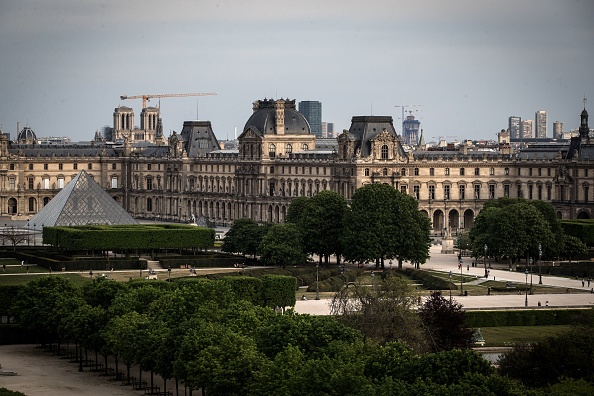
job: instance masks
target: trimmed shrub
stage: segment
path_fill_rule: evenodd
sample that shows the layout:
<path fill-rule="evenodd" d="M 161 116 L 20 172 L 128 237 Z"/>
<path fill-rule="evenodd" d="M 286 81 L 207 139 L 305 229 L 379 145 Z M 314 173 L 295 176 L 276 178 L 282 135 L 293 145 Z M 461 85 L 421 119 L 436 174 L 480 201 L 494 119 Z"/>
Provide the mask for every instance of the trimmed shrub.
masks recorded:
<path fill-rule="evenodd" d="M 594 219 L 575 219 L 571 220 L 561 220 L 560 223 L 563 230 L 565 234 L 573 236 L 581 240 L 588 246 L 594 246 Z"/>
<path fill-rule="evenodd" d="M 472 328 L 485 327 L 525 326 L 565 325 L 573 324 L 581 317 L 588 314 L 589 310 L 577 309 L 549 309 L 527 310 L 491 311 L 466 311 L 465 316 L 465 325 Z"/>
<path fill-rule="evenodd" d="M 426 289 L 433 290 L 450 290 L 450 285 L 453 290 L 457 290 L 458 289 L 455 283 L 450 284 L 449 280 L 444 279 L 433 275 L 426 271 L 418 270 L 411 268 L 406 268 L 404 271 L 405 275 L 416 281 L 420 282 Z"/>
<path fill-rule="evenodd" d="M 274 308 L 278 307 L 295 306 L 296 300 L 295 292 L 297 289 L 297 282 L 296 278 L 289 276 L 268 275 L 262 278 L 263 284 L 263 305 Z"/>

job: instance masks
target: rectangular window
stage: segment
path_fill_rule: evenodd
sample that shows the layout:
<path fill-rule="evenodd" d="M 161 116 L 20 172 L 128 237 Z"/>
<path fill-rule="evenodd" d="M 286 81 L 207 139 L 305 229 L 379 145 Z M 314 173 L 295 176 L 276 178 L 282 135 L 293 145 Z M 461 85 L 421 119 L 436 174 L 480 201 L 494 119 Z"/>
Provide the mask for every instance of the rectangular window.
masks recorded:
<path fill-rule="evenodd" d="M 48 170 L 48 164 L 46 163 L 44 163 L 43 168 L 44 170 Z"/>
<path fill-rule="evenodd" d="M 542 176 L 542 168 L 538 168 L 538 176 Z"/>
<path fill-rule="evenodd" d="M 429 198 L 430 200 L 434 200 L 435 198 L 435 186 L 431 185 L 429 187 Z"/>
<path fill-rule="evenodd" d="M 61 177 L 59 178 L 58 179 L 58 188 L 60 189 L 64 188 L 64 179 L 65 178 Z"/>
<path fill-rule="evenodd" d="M 550 202 L 552 195 L 552 187 L 553 186 L 547 185 L 547 200 L 549 200 Z"/>
<path fill-rule="evenodd" d="M 195 181 L 193 178 L 189 180 L 189 191 L 194 191 L 195 185 Z"/>
<path fill-rule="evenodd" d="M 88 163 L 88 170 L 92 170 L 92 163 Z"/>
<path fill-rule="evenodd" d="M 444 188 L 444 199 L 449 200 L 450 198 L 450 187 L 449 185 L 445 185 Z"/>
<path fill-rule="evenodd" d="M 112 177 L 111 182 L 111 188 L 113 189 L 117 189 L 118 187 L 118 178 L 116 177 Z"/>
<path fill-rule="evenodd" d="M 510 185 L 504 185 L 504 197 L 509 198 L 510 194 Z"/>
<path fill-rule="evenodd" d="M 533 169 L 531 168 L 529 168 L 529 176 L 532 176 L 533 174 Z"/>
<path fill-rule="evenodd" d="M 465 198 L 465 185 L 460 185 L 459 188 L 459 198 L 460 200 L 464 200 Z"/>
<path fill-rule="evenodd" d="M 29 169 L 29 170 L 33 170 L 34 165 L 31 163 L 28 165 Z"/>
<path fill-rule="evenodd" d="M 542 200 L 542 185 L 538 185 L 537 189 L 538 191 L 538 199 L 541 200 Z M 539 169 L 540 171 L 540 168 Z"/>
<path fill-rule="evenodd" d="M 401 188 L 400 189 L 401 193 L 406 194 L 407 194 L 407 186 L 403 185 L 399 187 Z"/>
<path fill-rule="evenodd" d="M 15 178 L 10 178 L 9 181 L 9 189 L 11 190 L 15 190 Z"/>
<path fill-rule="evenodd" d="M 78 169 L 78 164 L 76 163 L 73 164 L 73 169 L 76 170 Z"/>
<path fill-rule="evenodd" d="M 491 184 L 489 186 L 489 199 L 494 199 L 495 197 L 495 185 Z"/>
<path fill-rule="evenodd" d="M 478 168 L 474 168 L 474 174 L 475 176 L 479 176 L 480 174 L 480 169 Z"/>
<path fill-rule="evenodd" d="M 58 169 L 61 170 L 63 170 L 63 164 L 61 163 L 58 164 Z"/>
<path fill-rule="evenodd" d="M 146 181 L 147 190 L 152 190 L 153 186 L 152 178 L 147 178 Z"/>
<path fill-rule="evenodd" d="M 448 176 L 450 175 L 450 168 L 445 168 L 445 175 Z"/>
<path fill-rule="evenodd" d="M 430 176 L 434 176 L 434 172 L 435 174 L 434 169 L 434 168 L 430 168 Z"/>
<path fill-rule="evenodd" d="M 33 177 L 29 177 L 28 180 L 28 189 L 32 190 L 33 188 L 34 190 L 34 179 Z"/>
<path fill-rule="evenodd" d="M 529 195 L 529 199 L 532 200 L 533 198 L 533 185 L 528 185 Z"/>
<path fill-rule="evenodd" d="M 480 185 L 474 185 L 474 198 L 476 199 L 480 199 Z"/>
<path fill-rule="evenodd" d="M 460 176 L 464 176 L 465 174 L 465 170 L 464 168 L 460 168 Z"/>
<path fill-rule="evenodd" d="M 413 187 L 413 192 L 416 199 L 419 200 L 420 198 L 420 186 L 416 185 L 414 186 Z"/>
<path fill-rule="evenodd" d="M 47 190 L 48 189 L 50 189 L 50 180 L 49 178 L 45 178 L 43 179 L 43 183 L 44 187 L 43 188 Z"/>

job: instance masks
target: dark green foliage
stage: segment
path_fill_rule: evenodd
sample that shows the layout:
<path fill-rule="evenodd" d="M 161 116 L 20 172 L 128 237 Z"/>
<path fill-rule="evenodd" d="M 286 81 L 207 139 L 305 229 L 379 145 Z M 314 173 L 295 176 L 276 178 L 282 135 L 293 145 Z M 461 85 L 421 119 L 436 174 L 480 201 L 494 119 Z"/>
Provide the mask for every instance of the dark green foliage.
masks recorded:
<path fill-rule="evenodd" d="M 315 282 L 308 287 L 306 291 L 311 292 L 318 290 L 321 292 L 335 292 L 341 290 L 346 284 L 350 282 L 354 282 L 362 273 L 358 270 L 348 270 L 338 275 L 325 278 L 325 279 L 321 277 L 320 279 L 324 279 L 319 281 L 317 287 Z M 320 276 L 324 275 L 324 271 L 320 271 Z"/>
<path fill-rule="evenodd" d="M 270 275 L 262 278 L 263 284 L 263 302 L 264 306 L 275 308 L 276 307 L 282 307 L 295 306 L 296 299 L 295 292 L 297 289 L 297 282 L 294 277 L 284 276 L 278 276 Z"/>
<path fill-rule="evenodd" d="M 505 354 L 499 361 L 499 369 L 502 374 L 520 380 L 527 385 L 541 387 L 559 382 L 563 378 L 582 379 L 589 382 L 594 382 L 594 333 L 592 325 L 581 327 L 577 327 L 565 333 L 531 345 L 518 345 L 511 351 Z"/>
<path fill-rule="evenodd" d="M 302 236 L 297 226 L 291 223 L 277 224 L 270 227 L 267 233 L 262 239 L 259 249 L 261 256 L 261 260 L 268 265 L 278 265 L 283 267 L 289 265 L 301 265 L 307 262 L 307 257 L 305 253 Z"/>
<path fill-rule="evenodd" d="M 452 302 L 445 299 L 440 292 L 433 292 L 420 309 L 419 312 L 429 339 L 433 351 L 436 352 L 455 349 L 470 349 L 474 343 L 473 336 L 473 329 L 465 327 L 465 311 L 462 310 L 462 305 L 456 302 Z"/>
<path fill-rule="evenodd" d="M 52 245 L 59 248 L 74 250 L 131 250 L 138 249 L 145 250 L 165 248 L 197 248 L 204 249 L 214 246 L 215 229 L 185 225 L 157 224 L 144 224 L 140 225 L 116 225 L 61 227 L 43 227 L 43 243 Z"/>
<path fill-rule="evenodd" d="M 560 325 L 568 325 L 580 322 L 590 314 L 592 310 L 568 309 L 549 309 L 529 310 L 491 311 L 467 311 L 465 315 L 465 325 L 472 328 L 489 327 L 516 326 L 537 326 Z"/>
<path fill-rule="evenodd" d="M 259 247 L 262 241 L 262 239 L 269 229 L 269 225 L 265 224 L 257 224 L 254 220 L 247 218 L 242 218 L 236 220 L 226 234 L 221 249 L 224 252 L 256 256 L 259 252 Z"/>
<path fill-rule="evenodd" d="M 570 220 L 561 220 L 560 224 L 565 234 L 578 238 L 588 246 L 594 246 L 594 219 L 585 219 L 581 220 L 575 219 Z"/>
<path fill-rule="evenodd" d="M 5 388 L 0 388 L 0 396 L 26 396 L 24 393 L 16 391 L 9 390 Z"/>
<path fill-rule="evenodd" d="M 414 280 L 422 283 L 423 287 L 429 290 L 450 290 L 450 286 L 454 290 L 458 289 L 454 283 L 450 283 L 449 280 L 444 279 L 431 274 L 425 271 L 418 270 L 411 268 L 407 268 L 403 271 L 407 276 Z"/>
<path fill-rule="evenodd" d="M 25 286 L 15 285 L 0 285 L 0 315 L 8 315 L 9 310 L 17 296 L 18 292 Z"/>
<path fill-rule="evenodd" d="M 221 282 L 226 282 L 237 298 L 243 300 L 248 301 L 255 305 L 262 305 L 263 301 L 263 290 L 264 284 L 262 279 L 244 276 L 229 276 L 221 278 Z M 277 282 L 274 286 L 279 286 Z"/>

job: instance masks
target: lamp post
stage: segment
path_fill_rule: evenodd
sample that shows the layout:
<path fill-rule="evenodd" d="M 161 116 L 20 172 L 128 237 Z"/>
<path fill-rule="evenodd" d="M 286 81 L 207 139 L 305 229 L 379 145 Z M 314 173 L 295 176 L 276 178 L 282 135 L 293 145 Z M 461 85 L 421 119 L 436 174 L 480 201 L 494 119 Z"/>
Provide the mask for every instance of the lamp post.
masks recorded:
<path fill-rule="evenodd" d="M 170 283 L 171 275 L 171 267 L 169 264 L 168 269 L 168 279 Z"/>
<path fill-rule="evenodd" d="M 319 294 L 319 263 L 317 263 L 316 266 L 316 295 L 315 300 L 319 300 L 320 299 Z"/>
<path fill-rule="evenodd" d="M 529 306 L 528 305 L 528 288 L 527 283 L 528 275 L 528 271 L 526 268 L 525 272 L 526 280 L 526 292 L 525 303 L 525 307 Z"/>
<path fill-rule="evenodd" d="M 33 240 L 34 238 L 34 246 L 36 246 L 36 223 L 34 223 L 34 230 L 33 228 L 34 235 Z"/>
<path fill-rule="evenodd" d="M 485 274 L 485 278 L 487 278 L 487 272 L 486 259 L 488 247 L 486 243 L 484 246 L 484 262 Z"/>
<path fill-rule="evenodd" d="M 449 279 L 450 283 L 449 286 L 449 290 L 450 306 L 452 303 L 452 271 L 449 271 Z"/>
<path fill-rule="evenodd" d="M 27 245 L 30 246 L 30 225 L 31 224 L 27 223 Z"/>
<path fill-rule="evenodd" d="M 461 275 L 460 284 L 460 291 L 461 289 L 460 296 L 464 295 L 463 294 L 463 268 L 461 264 L 460 267 L 460 271 Z"/>
<path fill-rule="evenodd" d="M 539 284 L 542 284 L 542 279 L 541 266 L 542 248 L 541 244 L 539 243 L 538 247 L 539 255 Z"/>
<path fill-rule="evenodd" d="M 533 292 L 533 269 L 534 257 L 532 257 L 530 263 L 530 293 L 532 296 Z"/>

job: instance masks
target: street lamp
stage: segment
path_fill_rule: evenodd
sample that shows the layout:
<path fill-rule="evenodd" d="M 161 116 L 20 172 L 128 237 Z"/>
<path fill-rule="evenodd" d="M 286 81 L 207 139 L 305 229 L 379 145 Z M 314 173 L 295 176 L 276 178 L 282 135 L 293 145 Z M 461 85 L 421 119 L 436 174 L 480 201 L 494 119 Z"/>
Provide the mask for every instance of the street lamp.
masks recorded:
<path fill-rule="evenodd" d="M 488 247 L 486 243 L 484 246 L 484 262 L 485 274 L 485 278 L 487 278 L 487 272 L 486 259 Z"/>
<path fill-rule="evenodd" d="M 170 283 L 171 273 L 171 267 L 169 264 L 168 269 L 168 277 Z"/>
<path fill-rule="evenodd" d="M 534 258 L 533 256 L 530 260 L 530 293 L 532 296 L 533 292 L 533 268 Z"/>
<path fill-rule="evenodd" d="M 450 305 L 452 304 L 452 272 L 450 269 L 449 274 L 449 279 L 450 283 L 449 285 L 449 289 Z"/>
<path fill-rule="evenodd" d="M 528 288 L 527 283 L 528 275 L 528 271 L 526 268 L 525 272 L 526 280 L 526 292 L 525 303 L 525 307 L 529 306 L 528 305 Z"/>
<path fill-rule="evenodd" d="M 460 291 L 461 289 L 460 296 L 464 295 L 463 294 L 463 268 L 461 264 L 460 266 L 461 277 L 460 280 Z"/>
<path fill-rule="evenodd" d="M 539 243 L 538 247 L 539 255 L 539 284 L 542 284 L 542 279 L 541 266 L 542 248 L 541 244 Z"/>
<path fill-rule="evenodd" d="M 319 294 L 319 261 L 316 265 L 316 295 L 315 300 L 319 300 L 320 299 Z"/>

